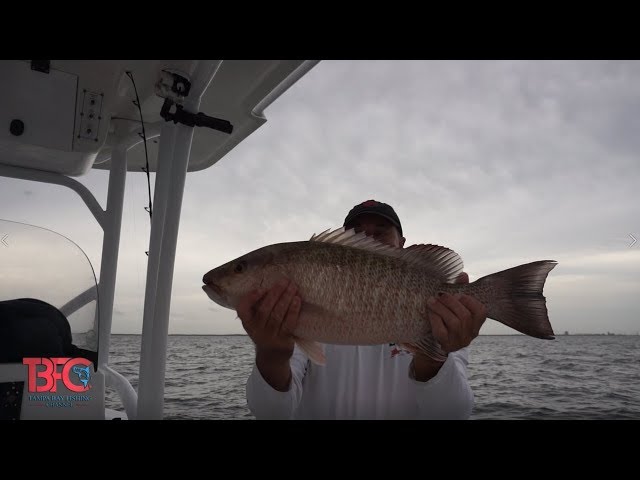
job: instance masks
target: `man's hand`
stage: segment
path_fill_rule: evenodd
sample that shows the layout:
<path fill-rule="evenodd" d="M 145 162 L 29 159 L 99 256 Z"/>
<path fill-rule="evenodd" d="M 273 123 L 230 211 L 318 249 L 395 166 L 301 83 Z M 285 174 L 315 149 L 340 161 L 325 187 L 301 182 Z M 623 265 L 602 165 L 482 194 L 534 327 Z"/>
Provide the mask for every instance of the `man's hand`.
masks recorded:
<path fill-rule="evenodd" d="M 480 329 L 486 318 L 486 307 L 480 302 L 474 298 L 466 295 L 453 295 L 444 292 L 440 297 L 428 299 L 427 303 L 429 311 L 428 318 L 431 325 L 433 335 L 447 354 L 467 346 L 478 336 Z M 415 353 L 413 363 L 415 380 L 426 381 L 434 377 L 440 369 L 442 364 L 423 354 Z M 454 283 L 469 283 L 468 273 L 462 272 Z"/>
<path fill-rule="evenodd" d="M 452 295 L 448 293 L 443 293 L 439 297 L 430 299 L 427 303 L 429 310 L 429 318 L 434 336 L 446 353 L 458 350 L 469 345 L 478 335 L 481 327 L 486 319 L 487 314 L 486 307 L 476 299 L 468 295 L 458 294 Z M 469 283 L 468 275 L 464 272 L 457 278 L 455 283 Z"/>
<path fill-rule="evenodd" d="M 297 326 L 301 305 L 301 298 L 296 296 L 297 287 L 286 279 L 277 283 L 269 290 L 263 288 L 250 292 L 240 299 L 237 308 L 237 313 L 245 330 L 256 345 L 256 364 L 264 379 L 276 390 L 285 391 L 289 388 L 291 373 L 289 365 L 289 360 L 293 353 L 295 343 L 292 334 Z"/>

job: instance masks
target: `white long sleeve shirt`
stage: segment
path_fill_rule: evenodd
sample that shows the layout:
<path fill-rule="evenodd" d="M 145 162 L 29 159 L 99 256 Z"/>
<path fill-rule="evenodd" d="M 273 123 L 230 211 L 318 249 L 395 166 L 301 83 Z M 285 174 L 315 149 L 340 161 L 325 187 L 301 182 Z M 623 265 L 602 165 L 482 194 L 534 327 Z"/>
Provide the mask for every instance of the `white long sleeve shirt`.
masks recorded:
<path fill-rule="evenodd" d="M 254 361 L 253 369 L 247 381 L 246 390 L 248 407 L 257 419 L 469 419 L 473 406 L 474 396 L 467 380 L 468 348 L 450 353 L 437 375 L 425 382 L 415 381 L 410 372 L 412 355 L 404 351 L 399 352 L 394 345 L 385 344 L 373 346 L 324 345 L 326 364 L 322 366 L 311 363 L 306 354 L 296 346 L 290 362 L 292 377 L 290 388 L 285 392 L 276 391 L 263 378 Z"/>

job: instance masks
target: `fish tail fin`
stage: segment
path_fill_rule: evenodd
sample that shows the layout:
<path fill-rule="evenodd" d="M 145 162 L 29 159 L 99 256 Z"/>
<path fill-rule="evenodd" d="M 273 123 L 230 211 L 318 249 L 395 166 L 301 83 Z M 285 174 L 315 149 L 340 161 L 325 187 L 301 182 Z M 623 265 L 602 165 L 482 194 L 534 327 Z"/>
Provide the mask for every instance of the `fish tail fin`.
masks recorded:
<path fill-rule="evenodd" d="M 491 318 L 524 334 L 541 339 L 554 339 L 555 335 L 549 320 L 546 304 L 546 299 L 542 293 L 549 272 L 557 265 L 557 261 L 543 260 L 521 265 L 483 277 L 474 282 L 482 290 L 488 287 L 492 294 L 486 303 L 488 312 L 486 317 Z"/>

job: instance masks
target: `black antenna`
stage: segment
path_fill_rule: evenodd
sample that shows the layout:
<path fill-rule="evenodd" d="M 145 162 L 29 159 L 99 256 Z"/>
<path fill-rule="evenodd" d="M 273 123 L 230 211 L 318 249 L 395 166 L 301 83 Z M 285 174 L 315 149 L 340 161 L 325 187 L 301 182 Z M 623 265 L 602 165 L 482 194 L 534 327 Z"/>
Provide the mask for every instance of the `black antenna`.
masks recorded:
<path fill-rule="evenodd" d="M 140 116 L 140 120 L 142 127 L 142 133 L 139 134 L 143 140 L 144 144 L 146 161 L 146 167 L 141 168 L 147 175 L 148 188 L 148 192 L 149 206 L 144 208 L 149 214 L 151 223 L 152 217 L 152 203 L 151 196 L 150 179 L 149 164 L 146 134 L 141 106 L 135 82 L 132 74 L 130 71 L 126 71 L 127 76 L 131 79 L 136 97 L 136 100 L 133 101 L 133 104 L 137 106 Z M 144 251 L 147 256 L 149 255 L 149 251 Z"/>

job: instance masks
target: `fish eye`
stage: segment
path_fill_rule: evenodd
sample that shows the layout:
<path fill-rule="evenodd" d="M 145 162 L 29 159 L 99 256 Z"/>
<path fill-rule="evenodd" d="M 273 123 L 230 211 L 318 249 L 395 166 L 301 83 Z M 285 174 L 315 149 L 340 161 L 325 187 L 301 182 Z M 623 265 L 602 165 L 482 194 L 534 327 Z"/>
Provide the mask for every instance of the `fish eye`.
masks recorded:
<path fill-rule="evenodd" d="M 236 274 L 237 273 L 242 273 L 246 270 L 247 262 L 243 260 L 237 263 L 234 270 Z"/>

